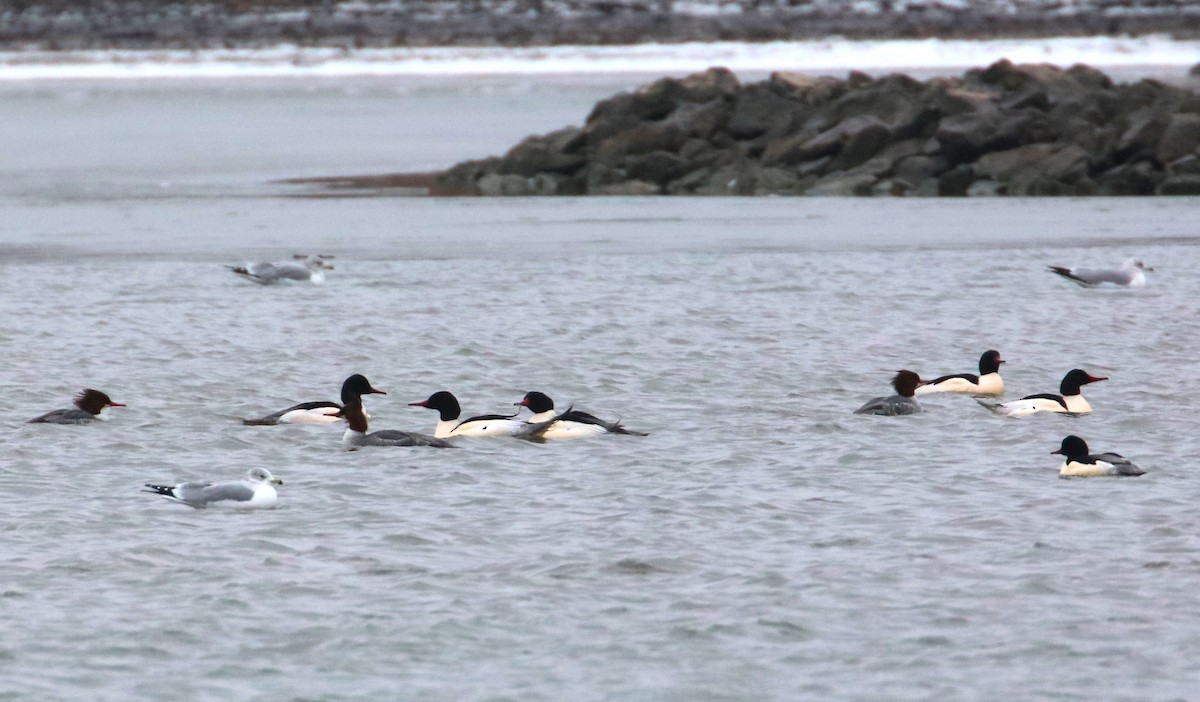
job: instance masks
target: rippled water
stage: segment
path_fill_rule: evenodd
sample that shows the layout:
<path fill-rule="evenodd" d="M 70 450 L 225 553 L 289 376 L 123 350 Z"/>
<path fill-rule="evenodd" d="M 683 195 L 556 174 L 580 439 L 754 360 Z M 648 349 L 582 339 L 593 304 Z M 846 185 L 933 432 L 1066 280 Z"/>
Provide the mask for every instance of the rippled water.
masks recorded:
<path fill-rule="evenodd" d="M 4 173 L 0 230 L 0 348 L 7 360 L 0 463 L 0 698 L 563 700 L 962 699 L 1192 699 L 1200 672 L 1194 409 L 1198 282 L 1195 200 L 902 201 L 787 199 L 320 200 L 278 198 L 237 164 L 204 169 L 159 193 L 156 166 L 132 165 L 121 185 L 89 195 L 89 176 L 64 172 L 23 188 L 16 168 Z M 651 434 L 544 445 L 475 439 L 456 451 L 382 449 L 342 452 L 339 427 L 244 427 L 237 421 L 305 400 L 335 399 L 342 378 L 359 371 L 389 394 L 367 398 L 373 427 L 432 431 L 434 413 L 405 404 L 449 388 L 470 412 L 504 411 L 531 389 Z M 1055 389 L 1065 370 L 1078 366 L 1112 379 L 1086 388 L 1094 415 L 999 419 L 964 397 L 929 397 L 926 415 L 892 419 L 851 415 L 902 366 L 930 375 L 969 371 L 985 348 L 1001 349 L 1010 397 Z M 279 509 L 249 513 L 192 510 L 137 491 L 143 482 L 233 478 L 257 464 L 284 478 Z M 234 278 L 221 265 L 299 251 L 338 255 L 325 286 L 257 287 Z M 1129 480 L 1059 480 L 1053 451 L 1067 432 L 1130 457 L 1149 473 Z M 1083 290 L 1044 272 L 1045 264 L 1111 265 L 1135 254 L 1158 268 L 1145 290 Z M 128 404 L 99 427 L 24 425 L 87 385 Z M 277 102 L 246 99 L 248 118 Z M 146 136 L 171 162 L 169 139 Z M 162 97 L 130 97 L 140 110 Z M 283 151 L 276 172 L 300 159 Z M 505 97 L 484 104 L 507 114 Z"/>

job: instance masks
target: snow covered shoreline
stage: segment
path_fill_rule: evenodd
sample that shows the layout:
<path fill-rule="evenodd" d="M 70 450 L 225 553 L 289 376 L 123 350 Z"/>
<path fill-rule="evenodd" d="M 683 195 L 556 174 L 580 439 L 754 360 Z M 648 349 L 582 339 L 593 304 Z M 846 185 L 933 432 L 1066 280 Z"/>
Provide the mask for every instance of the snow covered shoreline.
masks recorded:
<path fill-rule="evenodd" d="M 623 73 L 657 75 L 696 72 L 717 64 L 739 73 L 799 70 L 810 73 L 856 70 L 877 71 L 956 71 L 1006 58 L 1016 63 L 1050 63 L 1064 67 L 1079 63 L 1105 69 L 1151 66 L 1184 72 L 1200 59 L 1200 39 L 1184 40 L 1161 35 L 1134 37 L 1069 37 L 981 40 L 901 39 L 860 41 L 843 39 L 754 43 L 739 42 L 539 47 L 534 48 L 462 47 L 339 49 L 281 45 L 264 49 L 0 51 L 0 81 L 71 79 L 386 76 L 530 75 Z"/>

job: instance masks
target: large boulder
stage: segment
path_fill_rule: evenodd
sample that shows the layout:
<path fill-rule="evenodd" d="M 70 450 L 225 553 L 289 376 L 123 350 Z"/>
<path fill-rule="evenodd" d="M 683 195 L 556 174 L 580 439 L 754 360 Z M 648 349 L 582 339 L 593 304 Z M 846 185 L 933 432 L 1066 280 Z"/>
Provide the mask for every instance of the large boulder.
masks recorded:
<path fill-rule="evenodd" d="M 822 132 L 811 137 L 804 133 L 768 145 L 762 155 L 763 162 L 769 165 L 792 165 L 826 156 L 834 156 L 838 158 L 837 168 L 850 168 L 872 157 L 891 140 L 891 132 L 885 124 L 875 117 L 851 117 Z"/>
<path fill-rule="evenodd" d="M 986 152 L 1011 148 L 1037 140 L 1039 124 L 1029 112 L 1006 112 L 993 108 L 949 116 L 940 121 L 935 136 L 945 154 L 954 161 L 968 161 Z"/>
<path fill-rule="evenodd" d="M 1197 152 L 1200 142 L 1200 114 L 1183 113 L 1171 116 L 1164 129 L 1156 150 L 1156 157 L 1160 163 L 1168 163 Z"/>
<path fill-rule="evenodd" d="M 1176 174 L 1167 176 L 1159 185 L 1156 191 L 1158 195 L 1200 195 L 1200 174 L 1185 173 L 1183 174 Z"/>
<path fill-rule="evenodd" d="M 741 91 L 736 99 L 732 114 L 724 130 L 735 139 L 742 140 L 751 139 L 768 133 L 781 134 L 787 132 L 800 111 L 801 103 L 781 96 L 765 85 L 752 85 Z"/>
<path fill-rule="evenodd" d="M 498 168 L 499 173 L 531 177 L 539 173 L 571 173 L 582 167 L 586 162 L 586 156 L 578 152 L 569 153 L 565 151 L 567 145 L 577 138 L 581 132 L 580 128 L 568 127 L 543 136 L 530 136 L 511 149 L 502 159 Z"/>
<path fill-rule="evenodd" d="M 1170 116 L 1152 108 L 1143 108 L 1130 116 L 1127 127 L 1121 135 L 1115 147 L 1118 157 L 1124 160 L 1137 160 L 1156 156 L 1158 146 L 1166 130 Z"/>
<path fill-rule="evenodd" d="M 1090 163 L 1088 153 L 1074 144 L 1039 143 L 1027 145 L 1004 151 L 990 153 L 981 157 L 973 166 L 975 173 L 1003 184 L 1008 195 L 1028 195 L 1034 184 L 1045 189 L 1044 181 L 1065 184 L 1074 184 L 1087 176 Z"/>
<path fill-rule="evenodd" d="M 632 157 L 627 160 L 625 170 L 630 178 L 659 185 L 664 185 L 670 181 L 678 178 L 688 171 L 688 162 L 676 154 L 661 150 L 657 150 L 646 154 Z"/>
<path fill-rule="evenodd" d="M 619 133 L 601 142 L 592 152 L 592 160 L 612 164 L 619 164 L 628 156 L 660 151 L 676 152 L 687 140 L 688 135 L 675 125 L 665 122 L 645 122 Z"/>
<path fill-rule="evenodd" d="M 733 105 L 727 100 L 720 97 L 701 103 L 682 103 L 662 122 L 676 127 L 687 136 L 707 140 L 720 131 L 725 129 L 733 115 Z"/>

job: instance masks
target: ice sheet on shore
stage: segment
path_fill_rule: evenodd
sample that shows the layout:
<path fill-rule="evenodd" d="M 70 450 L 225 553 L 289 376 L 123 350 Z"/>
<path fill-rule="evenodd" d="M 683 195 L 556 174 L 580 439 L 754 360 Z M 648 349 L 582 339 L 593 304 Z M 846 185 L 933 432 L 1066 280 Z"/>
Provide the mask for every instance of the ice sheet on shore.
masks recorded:
<path fill-rule="evenodd" d="M 1192 66 L 1200 57 L 1200 40 L 1178 40 L 1164 36 L 994 40 L 902 40 L 852 41 L 840 39 L 752 44 L 739 42 L 519 48 L 328 49 L 287 46 L 257 50 L 204 50 L 20 51 L 0 52 L 0 81 L 63 79 L 293 77 L 396 75 L 424 76 L 554 74 L 681 74 L 719 65 L 740 72 L 791 70 L 810 73 L 848 70 L 952 70 L 985 65 L 1004 57 L 1019 63 L 1087 64 L 1101 68 L 1145 66 Z"/>

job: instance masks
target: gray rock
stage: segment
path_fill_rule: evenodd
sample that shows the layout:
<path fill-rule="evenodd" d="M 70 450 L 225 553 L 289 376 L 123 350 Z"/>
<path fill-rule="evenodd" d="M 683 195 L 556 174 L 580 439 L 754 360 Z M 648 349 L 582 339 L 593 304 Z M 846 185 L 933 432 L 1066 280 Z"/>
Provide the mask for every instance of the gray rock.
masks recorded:
<path fill-rule="evenodd" d="M 1167 164 L 1167 170 L 1168 174 L 1200 174 L 1200 158 L 1195 154 L 1190 154 Z"/>
<path fill-rule="evenodd" d="M 755 174 L 753 189 L 755 195 L 794 195 L 803 193 L 807 188 L 807 184 L 790 171 L 778 168 L 765 167 L 758 170 Z"/>
<path fill-rule="evenodd" d="M 1052 190 L 1046 183 L 1073 184 L 1087 176 L 1090 163 L 1089 154 L 1074 143 L 1065 145 L 1044 143 L 1025 145 L 1014 149 L 986 154 L 973 165 L 977 174 L 1004 184 L 1006 193 L 1012 195 L 1025 195 L 1036 194 L 1035 190 Z"/>
<path fill-rule="evenodd" d="M 725 129 L 733 115 L 733 107 L 727 99 L 715 98 L 709 101 L 701 103 L 683 103 L 665 119 L 665 123 L 673 126 L 689 137 L 707 140 L 719 131 Z"/>
<path fill-rule="evenodd" d="M 660 151 L 676 152 L 687 140 L 687 135 L 675 125 L 665 122 L 643 122 L 632 128 L 619 133 L 601 142 L 592 153 L 593 160 L 612 165 L 619 165 L 627 156 Z"/>
<path fill-rule="evenodd" d="M 1164 174 L 1154 169 L 1151 163 L 1144 161 L 1135 163 L 1125 163 L 1114 167 L 1100 174 L 1096 179 L 1099 193 L 1103 195 L 1150 195 L 1155 194 L 1157 187 L 1164 178 Z"/>
<path fill-rule="evenodd" d="M 657 150 L 647 154 L 629 158 L 626 163 L 626 171 L 629 177 L 642 181 L 662 185 L 678 178 L 689 170 L 689 163 L 676 154 L 661 150 Z"/>
<path fill-rule="evenodd" d="M 733 137 L 740 140 L 751 139 L 768 133 L 781 134 L 787 132 L 802 107 L 800 103 L 781 96 L 764 85 L 751 85 L 738 94 L 732 114 L 726 126 L 726 131 Z"/>
<path fill-rule="evenodd" d="M 461 162 L 441 174 L 438 178 L 438 185 L 441 190 L 450 194 L 479 194 L 478 183 L 482 177 L 495 171 L 500 162 L 499 158 L 493 157 L 491 158 Z"/>
<path fill-rule="evenodd" d="M 504 175 L 496 173 L 490 173 L 481 177 L 477 184 L 478 193 L 483 196 L 526 196 L 536 193 L 528 178 L 516 175 Z"/>
<path fill-rule="evenodd" d="M 965 194 L 969 197 L 992 197 L 1006 193 L 1005 185 L 995 180 L 983 179 L 974 181 L 967 189 Z"/>
<path fill-rule="evenodd" d="M 1158 143 L 1156 155 L 1160 163 L 1168 163 L 1193 153 L 1200 147 L 1200 115 L 1184 113 L 1171 116 Z"/>
<path fill-rule="evenodd" d="M 858 166 L 874 156 L 892 140 L 891 130 L 881 122 L 868 117 L 864 118 L 855 117 L 844 121 L 843 137 L 844 143 L 837 156 L 833 168 L 848 169 Z M 887 163 L 890 168 L 891 161 L 887 159 Z"/>
<path fill-rule="evenodd" d="M 805 74 L 786 72 L 776 72 L 771 74 L 768 83 L 777 93 L 795 98 L 809 106 L 817 106 L 831 101 L 843 94 L 846 88 L 842 81 L 828 76 L 814 77 Z"/>
<path fill-rule="evenodd" d="M 581 129 L 570 127 L 542 136 L 534 136 L 528 137 L 510 150 L 499 163 L 498 172 L 502 174 L 511 174 L 530 177 L 542 172 L 559 173 L 571 173 L 582 167 L 586 162 L 586 156 L 580 152 L 564 153 L 565 147 L 580 135 Z"/>
<path fill-rule="evenodd" d="M 928 179 L 935 179 L 949 168 L 949 163 L 945 158 L 938 156 L 929 156 L 918 154 L 900 159 L 893 168 L 894 175 L 911 183 L 920 183 Z"/>
<path fill-rule="evenodd" d="M 742 86 L 734 73 L 724 67 L 713 67 L 705 71 L 692 74 L 679 81 L 680 99 L 692 102 L 707 102 L 716 98 L 729 98 L 735 95 Z"/>
<path fill-rule="evenodd" d="M 638 180 L 627 180 L 627 181 L 600 186 L 592 193 L 597 195 L 614 196 L 646 196 L 663 194 L 663 190 L 657 185 Z"/>
<path fill-rule="evenodd" d="M 1006 113 L 996 109 L 987 109 L 978 112 L 964 113 L 947 117 L 940 122 L 935 135 L 944 153 L 953 160 L 967 161 L 989 151 L 1012 148 L 1035 140 L 1035 122 L 1028 112 Z"/>
<path fill-rule="evenodd" d="M 960 164 L 941 174 L 938 178 L 938 195 L 942 196 L 959 197 L 966 196 L 969 189 L 975 178 L 974 170 L 970 165 Z"/>
<path fill-rule="evenodd" d="M 1116 145 L 1116 151 L 1122 159 L 1129 160 L 1156 155 L 1157 147 L 1166 129 L 1170 117 L 1151 108 L 1143 108 L 1129 118 L 1128 126 L 1122 134 Z"/>
<path fill-rule="evenodd" d="M 1186 174 L 1176 174 L 1167 176 L 1159 185 L 1156 191 L 1158 195 L 1200 195 L 1200 174 L 1184 173 Z"/>
<path fill-rule="evenodd" d="M 819 180 L 807 191 L 807 195 L 822 196 L 865 196 L 874 194 L 874 187 L 877 181 L 875 177 L 866 173 L 833 173 Z"/>
<path fill-rule="evenodd" d="M 890 140 L 890 131 L 881 121 L 873 117 L 851 117 L 798 145 L 790 143 L 790 148 L 783 148 L 773 151 L 769 148 L 763 155 L 764 162 L 796 163 L 826 156 L 838 156 L 844 167 L 852 167 L 876 154 Z M 849 148 L 849 153 L 842 155 Z"/>

